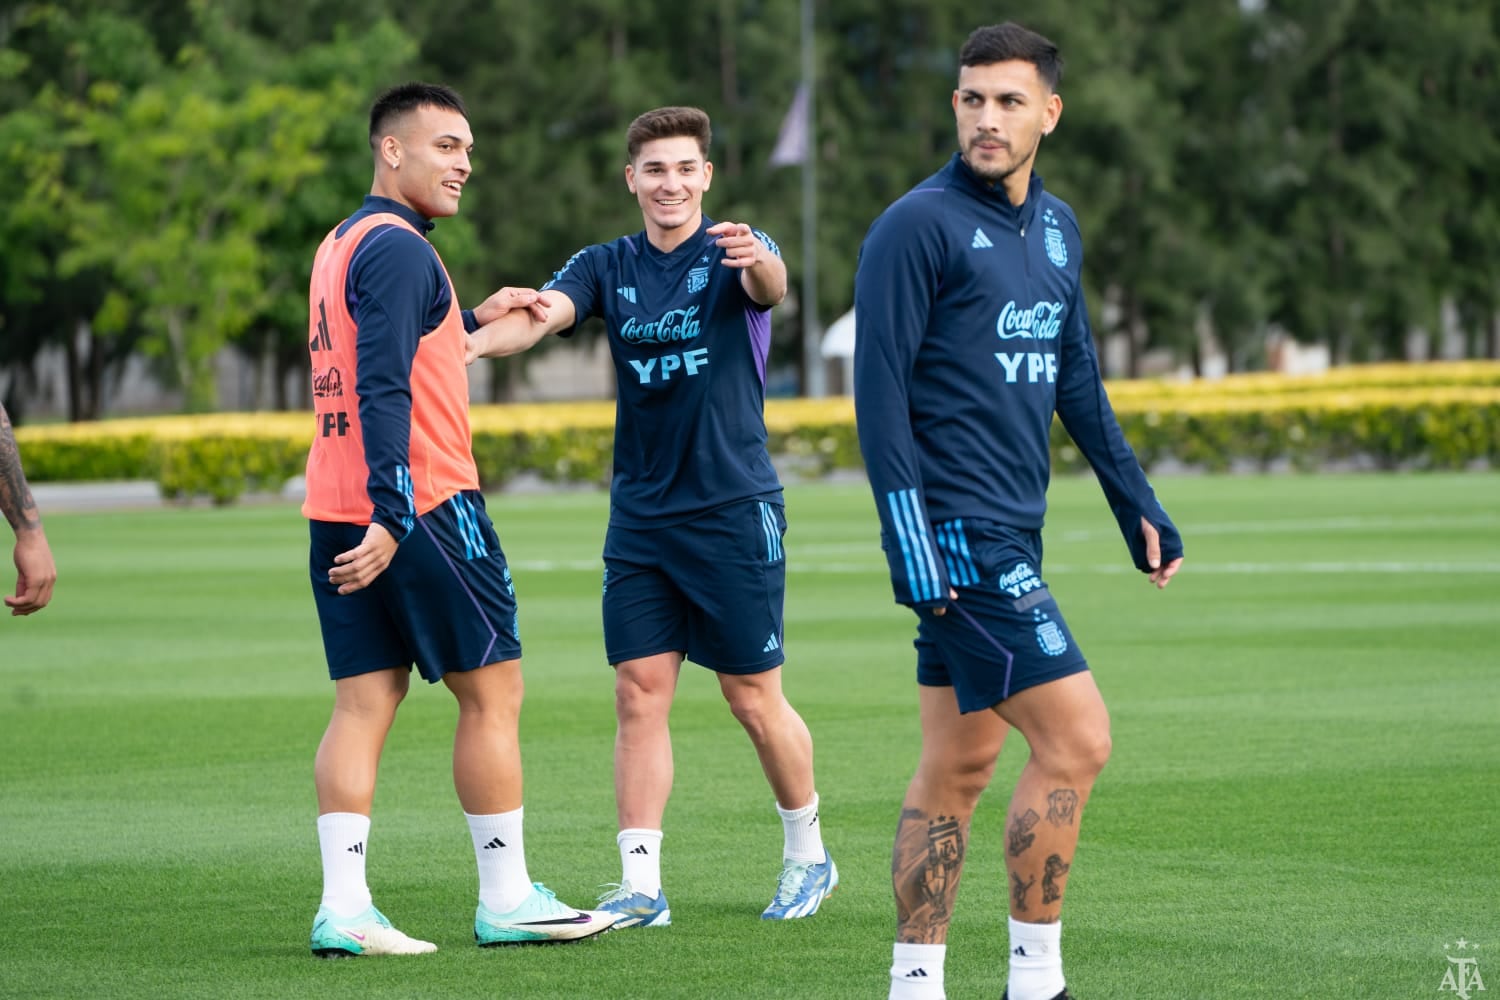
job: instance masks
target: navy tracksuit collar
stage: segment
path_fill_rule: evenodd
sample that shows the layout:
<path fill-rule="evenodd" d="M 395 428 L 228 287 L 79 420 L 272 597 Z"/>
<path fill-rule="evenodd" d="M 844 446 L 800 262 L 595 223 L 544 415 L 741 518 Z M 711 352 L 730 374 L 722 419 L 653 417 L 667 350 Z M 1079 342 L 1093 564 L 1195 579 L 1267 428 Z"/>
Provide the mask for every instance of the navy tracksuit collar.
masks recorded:
<path fill-rule="evenodd" d="M 372 213 L 386 213 L 398 215 L 416 228 L 420 233 L 427 234 L 434 230 L 434 222 L 402 203 L 382 196 L 367 195 L 361 207 L 361 212 Z"/>
<path fill-rule="evenodd" d="M 1044 190 L 1042 178 L 1033 170 L 1030 177 L 1027 196 L 1022 206 L 1013 206 L 1003 184 L 990 184 L 975 174 L 960 154 L 955 152 L 947 168 L 956 185 L 982 201 L 988 203 L 1005 212 L 1014 220 L 1019 228 L 1027 227 L 1035 213 Z"/>

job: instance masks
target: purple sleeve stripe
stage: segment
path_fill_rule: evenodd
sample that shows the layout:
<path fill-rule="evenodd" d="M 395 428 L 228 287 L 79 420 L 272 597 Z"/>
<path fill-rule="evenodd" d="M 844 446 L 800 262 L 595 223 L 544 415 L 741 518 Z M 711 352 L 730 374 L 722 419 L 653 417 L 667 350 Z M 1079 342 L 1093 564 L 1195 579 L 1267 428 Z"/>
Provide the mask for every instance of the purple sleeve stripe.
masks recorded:
<path fill-rule="evenodd" d="M 745 316 L 753 354 L 755 359 L 757 371 L 763 390 L 766 382 L 766 370 L 771 334 L 769 309 L 745 308 Z"/>

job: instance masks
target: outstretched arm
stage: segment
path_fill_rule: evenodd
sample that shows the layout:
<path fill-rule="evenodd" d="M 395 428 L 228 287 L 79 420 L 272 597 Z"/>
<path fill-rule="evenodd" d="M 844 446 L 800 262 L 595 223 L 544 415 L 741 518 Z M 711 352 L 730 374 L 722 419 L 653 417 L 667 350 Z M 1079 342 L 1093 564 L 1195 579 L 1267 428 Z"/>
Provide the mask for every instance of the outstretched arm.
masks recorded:
<path fill-rule="evenodd" d="M 45 607 L 50 600 L 56 578 L 56 568 L 42 525 L 39 513 L 22 468 L 11 424 L 4 407 L 0 404 L 0 507 L 16 536 L 13 559 L 18 573 L 15 595 L 3 598 L 13 616 L 28 615 Z"/>
<path fill-rule="evenodd" d="M 744 223 L 720 222 L 706 230 L 707 234 L 717 237 L 716 244 L 726 252 L 721 264 L 742 270 L 741 281 L 746 294 L 755 302 L 764 307 L 776 306 L 784 299 L 787 289 L 787 276 L 785 264 L 780 255 L 772 250 L 766 239 Z"/>
<path fill-rule="evenodd" d="M 497 292 L 475 309 L 475 316 L 483 325 L 470 335 L 465 362 L 470 363 L 481 357 L 502 357 L 526 351 L 548 334 L 571 329 L 576 323 L 576 310 L 571 298 L 560 292 L 537 292 L 532 290 L 506 287 Z"/>

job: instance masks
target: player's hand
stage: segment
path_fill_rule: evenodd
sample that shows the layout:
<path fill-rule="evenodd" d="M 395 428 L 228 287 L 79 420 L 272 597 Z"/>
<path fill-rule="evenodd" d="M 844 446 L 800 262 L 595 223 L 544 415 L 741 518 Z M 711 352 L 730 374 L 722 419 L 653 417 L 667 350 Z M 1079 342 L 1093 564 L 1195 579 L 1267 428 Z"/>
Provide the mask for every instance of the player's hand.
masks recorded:
<path fill-rule="evenodd" d="M 933 609 L 934 616 L 942 616 L 946 614 L 947 606 L 938 606 Z M 957 600 L 958 596 L 955 589 L 950 588 L 948 597 L 950 602 Z"/>
<path fill-rule="evenodd" d="M 24 529 L 18 534 L 14 552 L 14 562 L 18 571 L 15 596 L 4 596 L 4 604 L 11 608 L 11 616 L 25 616 L 40 610 L 49 603 L 57 574 L 55 564 L 44 533 L 39 526 Z"/>
<path fill-rule="evenodd" d="M 464 356 L 464 362 L 466 366 L 471 366 L 482 354 L 483 346 L 477 332 L 471 333 L 466 333 Z"/>
<path fill-rule="evenodd" d="M 357 547 L 336 556 L 328 575 L 329 582 L 337 587 L 340 595 L 351 594 L 370 585 L 389 566 L 399 544 L 386 528 L 378 523 L 371 522 L 363 539 Z"/>
<path fill-rule="evenodd" d="M 514 309 L 526 308 L 536 322 L 541 322 L 546 319 L 546 308 L 539 304 L 539 293 L 532 289 L 506 286 L 495 292 L 474 309 L 475 320 L 482 326 L 502 317 Z"/>
<path fill-rule="evenodd" d="M 1181 557 L 1171 561 L 1164 566 L 1161 563 L 1160 538 L 1159 533 L 1149 521 L 1142 517 L 1142 529 L 1146 544 L 1147 562 L 1151 569 L 1148 579 L 1159 589 L 1164 589 L 1179 569 L 1183 561 Z"/>
<path fill-rule="evenodd" d="M 725 266 L 742 269 L 753 267 L 767 252 L 748 224 L 728 222 L 721 222 L 707 229 L 706 233 L 717 237 L 716 245 L 725 250 L 725 255 L 721 262 Z"/>

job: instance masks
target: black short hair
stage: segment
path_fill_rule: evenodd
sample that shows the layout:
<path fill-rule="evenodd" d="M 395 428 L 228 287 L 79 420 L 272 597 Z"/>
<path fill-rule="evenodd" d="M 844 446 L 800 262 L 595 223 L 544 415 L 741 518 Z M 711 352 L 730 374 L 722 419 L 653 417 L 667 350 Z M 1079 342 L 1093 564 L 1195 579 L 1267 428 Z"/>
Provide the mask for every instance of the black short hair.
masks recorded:
<path fill-rule="evenodd" d="M 380 95 L 371 107 L 369 141 L 373 149 L 382 136 L 389 133 L 394 120 L 422 107 L 434 107 L 455 111 L 467 118 L 467 113 L 459 93 L 444 85 L 419 82 L 408 82 L 391 88 Z"/>
<path fill-rule="evenodd" d="M 981 27 L 971 33 L 960 51 L 959 67 L 980 66 L 1014 60 L 1029 62 L 1035 66 L 1040 77 L 1050 90 L 1055 91 L 1062 77 L 1063 64 L 1056 44 L 1041 35 L 1013 22 Z"/>

